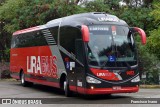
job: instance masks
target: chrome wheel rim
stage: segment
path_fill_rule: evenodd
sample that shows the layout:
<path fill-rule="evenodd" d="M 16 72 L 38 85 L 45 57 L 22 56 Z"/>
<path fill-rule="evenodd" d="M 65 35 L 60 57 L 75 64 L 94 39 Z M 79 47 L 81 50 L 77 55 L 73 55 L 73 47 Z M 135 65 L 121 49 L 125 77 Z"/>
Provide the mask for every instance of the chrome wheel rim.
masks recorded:
<path fill-rule="evenodd" d="M 22 74 L 21 79 L 21 83 L 24 84 L 24 74 Z"/>
<path fill-rule="evenodd" d="M 64 81 L 64 88 L 63 86 L 65 92 L 66 88 L 66 81 Z"/>

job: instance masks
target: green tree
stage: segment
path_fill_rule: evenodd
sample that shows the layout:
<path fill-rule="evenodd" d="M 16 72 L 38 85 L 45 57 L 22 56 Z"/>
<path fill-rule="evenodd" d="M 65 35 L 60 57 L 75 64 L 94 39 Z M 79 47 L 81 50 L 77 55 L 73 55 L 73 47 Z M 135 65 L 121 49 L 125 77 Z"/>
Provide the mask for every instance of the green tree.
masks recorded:
<path fill-rule="evenodd" d="M 160 59 L 160 41 L 159 43 L 160 39 L 160 2 L 154 2 L 154 8 L 150 15 L 154 17 L 153 26 L 155 29 L 150 32 L 150 37 L 148 39 L 147 45 L 150 52 L 153 53 Z"/>
<path fill-rule="evenodd" d="M 149 15 L 152 10 L 152 9 L 140 7 L 138 8 L 133 8 L 123 7 L 119 13 L 117 13 L 117 17 L 118 16 L 122 19 L 126 21 L 130 26 L 135 26 L 139 27 L 143 29 L 147 32 L 148 35 L 149 33 L 153 28 L 152 21 L 153 21 L 153 17 L 151 16 L 149 16 Z"/>
<path fill-rule="evenodd" d="M 104 2 L 102 1 L 97 0 L 95 1 L 90 2 L 85 5 L 86 12 L 102 12 L 111 13 L 114 11 L 110 10 L 110 6 L 108 4 L 104 4 Z"/>
<path fill-rule="evenodd" d="M 148 78 L 147 79 L 147 83 L 149 84 L 153 84 L 158 83 L 158 79 L 157 75 L 158 76 L 160 72 L 159 67 L 156 66 L 159 65 L 160 55 L 160 41 L 159 43 L 160 39 L 160 27 L 159 23 L 160 19 L 160 11 L 159 13 L 160 9 L 160 2 L 153 2 L 153 8 L 150 12 L 150 14 L 148 14 L 148 16 L 153 18 L 153 19 L 150 25 L 151 26 L 150 29 L 146 29 L 150 32 L 148 33 L 149 37 L 147 39 L 147 44 L 145 48 L 140 48 L 141 55 L 141 59 L 144 66 L 144 71 L 147 71 Z M 159 0 L 154 0 L 157 1 Z"/>
<path fill-rule="evenodd" d="M 3 0 L 3 2 L 0 6 L 0 50 L 2 50 L 4 54 L 10 51 L 5 51 L 3 50 L 8 50 L 9 47 L 10 49 L 10 41 L 12 33 L 18 30 L 39 25 L 44 24 L 49 21 L 57 18 L 73 14 L 84 12 L 84 8 L 82 8 L 79 6 L 77 6 L 77 4 L 79 0 L 73 0 L 70 2 L 69 2 L 70 0 L 61 0 L 38 0 Z"/>
<path fill-rule="evenodd" d="M 7 2 L 3 5 L 0 8 L 0 20 L 2 20 L 6 23 L 4 27 L 4 29 L 8 32 L 12 33 L 17 30 L 26 28 L 37 25 L 44 24 L 48 21 L 57 18 L 70 15 L 72 14 L 84 12 L 83 8 L 82 8 L 75 3 L 78 1 L 68 2 L 68 0 L 65 2 L 61 0 L 53 0 L 55 1 L 47 0 L 43 1 L 39 0 L 7 0 Z"/>

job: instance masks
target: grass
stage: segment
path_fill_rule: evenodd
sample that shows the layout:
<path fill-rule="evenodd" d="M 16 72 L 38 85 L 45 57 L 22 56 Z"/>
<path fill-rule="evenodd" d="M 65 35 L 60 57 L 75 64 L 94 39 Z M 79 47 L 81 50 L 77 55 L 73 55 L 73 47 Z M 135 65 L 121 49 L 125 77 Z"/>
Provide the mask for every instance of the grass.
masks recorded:
<path fill-rule="evenodd" d="M 140 85 L 140 88 L 147 88 L 151 89 L 154 88 L 152 89 L 156 88 L 160 88 L 160 85 Z"/>
<path fill-rule="evenodd" d="M 4 79 L 0 79 L 0 81 L 18 81 L 15 79 L 11 78 L 8 78 Z"/>

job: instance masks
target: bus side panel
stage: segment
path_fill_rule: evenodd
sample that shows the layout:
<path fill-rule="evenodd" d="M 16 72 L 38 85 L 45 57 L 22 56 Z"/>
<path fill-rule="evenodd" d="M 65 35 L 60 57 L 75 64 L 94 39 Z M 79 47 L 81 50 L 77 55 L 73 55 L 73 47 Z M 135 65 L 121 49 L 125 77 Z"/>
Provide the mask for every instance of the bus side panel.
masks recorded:
<path fill-rule="evenodd" d="M 57 57 L 53 55 L 52 54 L 49 46 L 39 46 L 35 47 L 19 48 L 11 49 L 11 68 L 10 66 L 13 75 L 12 76 L 12 77 L 16 78 L 15 77 L 14 75 L 19 76 L 20 70 L 22 69 L 26 76 L 25 76 L 27 81 L 29 81 L 51 86 L 59 87 L 58 85 L 57 76 L 57 72 L 58 72 L 56 64 L 57 60 Z"/>
<path fill-rule="evenodd" d="M 10 69 L 11 77 L 16 79 L 20 79 L 19 74 L 21 67 L 20 69 L 18 65 L 17 67 L 18 64 L 17 63 L 19 62 L 20 58 L 18 58 L 17 51 L 17 49 L 13 49 L 13 47 L 10 51 Z M 15 59 L 16 59 L 16 60 L 15 61 Z"/>

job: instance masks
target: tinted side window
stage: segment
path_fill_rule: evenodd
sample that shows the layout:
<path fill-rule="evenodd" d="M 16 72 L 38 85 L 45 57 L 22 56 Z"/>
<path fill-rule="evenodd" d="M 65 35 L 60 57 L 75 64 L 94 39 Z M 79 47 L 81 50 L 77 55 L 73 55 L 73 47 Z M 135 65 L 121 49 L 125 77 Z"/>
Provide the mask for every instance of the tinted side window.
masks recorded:
<path fill-rule="evenodd" d="M 17 39 L 18 41 L 17 37 L 19 36 L 12 36 L 11 44 L 11 48 L 16 48 L 17 46 L 16 47 L 17 44 Z"/>
<path fill-rule="evenodd" d="M 26 47 L 39 46 L 43 46 L 48 45 L 46 40 L 41 31 L 34 31 L 36 32 L 31 32 L 23 34 L 17 35 L 12 38 L 12 46 L 10 47 L 15 48 Z"/>
<path fill-rule="evenodd" d="M 74 55 L 75 53 L 75 39 L 81 35 L 81 33 L 79 29 L 74 27 L 66 26 L 62 27 L 60 29 L 60 45 L 64 48 L 69 52 L 71 53 L 71 51 Z"/>
<path fill-rule="evenodd" d="M 37 46 L 43 46 L 47 45 L 47 42 L 41 31 L 36 32 L 26 33 L 24 36 L 23 34 L 23 38 L 26 38 L 23 40 L 24 39 L 20 39 L 24 41 L 21 42 L 25 42 L 24 45 L 24 47 Z"/>

